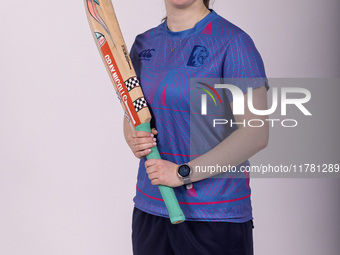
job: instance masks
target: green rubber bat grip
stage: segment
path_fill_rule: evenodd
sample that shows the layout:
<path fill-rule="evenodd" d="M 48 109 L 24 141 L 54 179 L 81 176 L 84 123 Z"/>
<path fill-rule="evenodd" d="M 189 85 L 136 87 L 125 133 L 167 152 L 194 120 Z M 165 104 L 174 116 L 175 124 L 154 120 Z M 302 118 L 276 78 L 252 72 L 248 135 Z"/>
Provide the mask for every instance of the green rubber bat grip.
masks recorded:
<path fill-rule="evenodd" d="M 171 222 L 171 223 L 176 224 L 180 223 L 184 221 L 185 221 L 185 217 L 180 207 L 173 189 L 170 187 L 162 185 L 158 185 L 161 194 L 168 211 Z M 151 147 L 151 152 L 147 155 L 147 159 L 161 159 L 159 152 L 157 148 L 158 147 L 153 147 L 152 149 Z M 143 131 L 152 133 L 151 132 L 150 123 L 143 123 L 135 127 L 136 132 L 137 131 Z"/>

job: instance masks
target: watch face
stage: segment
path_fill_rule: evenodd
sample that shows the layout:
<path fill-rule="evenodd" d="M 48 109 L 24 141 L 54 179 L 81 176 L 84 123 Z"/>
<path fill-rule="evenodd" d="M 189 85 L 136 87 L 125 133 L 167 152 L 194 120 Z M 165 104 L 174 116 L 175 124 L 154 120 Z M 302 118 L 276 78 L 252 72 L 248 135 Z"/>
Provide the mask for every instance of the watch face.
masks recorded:
<path fill-rule="evenodd" d="M 181 165 L 178 170 L 178 172 L 180 176 L 185 177 L 189 176 L 190 172 L 190 167 L 187 165 Z"/>

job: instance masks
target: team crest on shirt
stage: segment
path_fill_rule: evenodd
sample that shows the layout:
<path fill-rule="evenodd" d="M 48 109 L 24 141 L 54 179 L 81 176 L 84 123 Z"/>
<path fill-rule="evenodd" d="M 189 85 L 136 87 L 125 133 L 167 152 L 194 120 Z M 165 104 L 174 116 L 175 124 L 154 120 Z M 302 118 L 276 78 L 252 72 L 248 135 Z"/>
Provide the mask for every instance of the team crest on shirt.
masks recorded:
<path fill-rule="evenodd" d="M 141 51 L 138 55 L 140 60 L 149 61 L 150 61 L 153 56 L 152 53 L 156 50 L 154 49 L 148 49 Z"/>
<path fill-rule="evenodd" d="M 188 61 L 187 66 L 199 67 L 203 65 L 205 61 L 209 56 L 209 53 L 206 47 L 199 45 L 195 45 L 192 51 Z"/>

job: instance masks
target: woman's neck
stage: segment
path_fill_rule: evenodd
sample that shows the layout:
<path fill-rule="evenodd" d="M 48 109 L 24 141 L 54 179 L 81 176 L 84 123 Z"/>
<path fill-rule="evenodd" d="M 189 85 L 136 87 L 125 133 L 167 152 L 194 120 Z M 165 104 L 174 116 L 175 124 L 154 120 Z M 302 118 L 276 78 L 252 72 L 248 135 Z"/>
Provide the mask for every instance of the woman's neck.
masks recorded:
<path fill-rule="evenodd" d="M 201 1 L 197 1 L 192 4 L 192 5 L 185 7 L 178 7 L 170 4 L 166 2 L 165 7 L 166 5 L 167 17 L 167 25 L 170 31 L 177 32 L 193 28 L 196 24 L 206 16 L 209 14 L 209 11 Z"/>

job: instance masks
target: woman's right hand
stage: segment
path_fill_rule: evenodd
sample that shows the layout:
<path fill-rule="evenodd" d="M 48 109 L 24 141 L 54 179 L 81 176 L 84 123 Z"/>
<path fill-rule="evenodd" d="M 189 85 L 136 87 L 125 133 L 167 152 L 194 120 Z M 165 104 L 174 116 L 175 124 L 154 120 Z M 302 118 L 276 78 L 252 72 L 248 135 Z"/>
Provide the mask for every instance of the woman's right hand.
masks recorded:
<path fill-rule="evenodd" d="M 155 136 L 158 132 L 154 127 L 151 131 L 151 133 L 142 131 L 137 131 L 133 130 L 133 131 L 129 133 L 127 139 L 126 139 L 129 146 L 135 156 L 140 159 L 146 156 L 151 152 L 151 148 L 156 146 L 157 145 Z"/>

